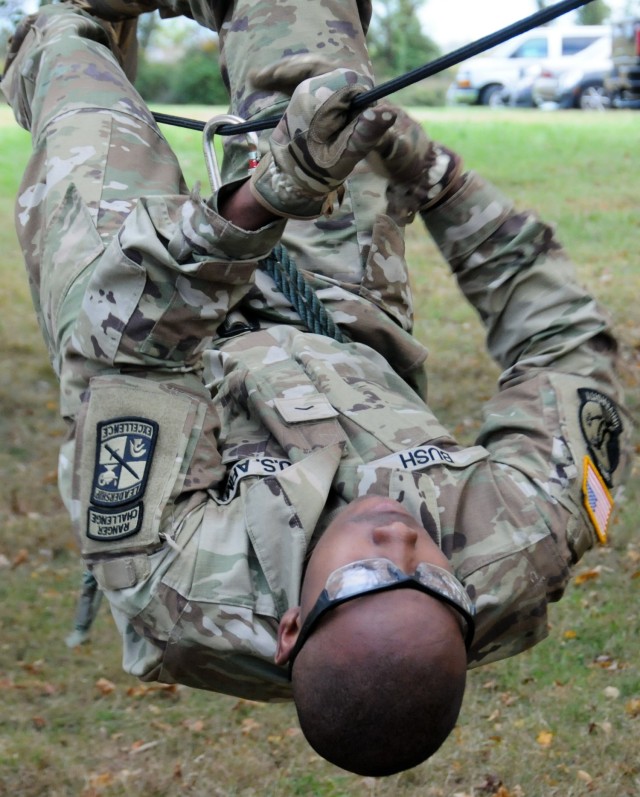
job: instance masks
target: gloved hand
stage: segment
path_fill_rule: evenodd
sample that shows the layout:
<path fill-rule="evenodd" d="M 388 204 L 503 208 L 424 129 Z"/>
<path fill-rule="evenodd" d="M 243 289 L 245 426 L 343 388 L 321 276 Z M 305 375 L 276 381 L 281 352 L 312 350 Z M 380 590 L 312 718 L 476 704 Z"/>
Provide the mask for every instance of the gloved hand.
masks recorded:
<path fill-rule="evenodd" d="M 375 106 L 376 112 L 384 118 L 388 112 L 397 119 L 368 157 L 371 168 L 388 179 L 389 185 L 387 190 L 388 214 L 397 222 L 403 225 L 411 222 L 417 212 L 424 212 L 442 201 L 458 187 L 463 173 L 463 163 L 459 155 L 428 137 L 421 125 L 399 108 L 388 103 L 381 103 Z M 290 95 L 300 82 L 328 73 L 333 67 L 327 59 L 310 54 L 303 54 L 286 58 L 252 75 L 252 82 L 256 88 L 280 92 Z"/>
<path fill-rule="evenodd" d="M 390 181 L 387 191 L 387 213 L 398 223 L 403 225 L 412 221 L 417 212 L 425 212 L 443 201 L 460 186 L 460 179 L 463 173 L 463 164 L 461 156 L 429 138 L 420 124 L 399 108 L 390 106 L 397 119 L 376 149 L 380 158 L 379 165 Z"/>
<path fill-rule="evenodd" d="M 349 109 L 353 98 L 371 86 L 370 81 L 349 69 L 335 69 L 326 73 L 326 62 L 321 76 L 307 77 L 316 72 L 307 63 L 294 57 L 261 70 L 254 78 L 254 86 L 293 94 L 287 110 L 270 137 L 270 152 L 263 156 L 250 181 L 250 189 L 255 199 L 272 213 L 289 218 L 310 219 L 330 211 L 343 183 L 355 166 L 377 146 L 395 119 L 395 113 L 385 106 L 374 106 L 354 115 Z"/>

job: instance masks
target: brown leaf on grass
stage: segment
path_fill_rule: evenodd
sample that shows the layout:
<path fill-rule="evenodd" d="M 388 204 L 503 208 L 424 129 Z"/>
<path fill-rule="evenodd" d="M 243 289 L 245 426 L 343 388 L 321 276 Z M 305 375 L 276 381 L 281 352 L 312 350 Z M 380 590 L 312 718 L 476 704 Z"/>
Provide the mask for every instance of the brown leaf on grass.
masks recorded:
<path fill-rule="evenodd" d="M 175 780 L 181 780 L 183 776 L 182 767 L 181 762 L 176 762 L 173 769 L 172 778 Z"/>
<path fill-rule="evenodd" d="M 95 684 L 97 688 L 104 697 L 112 693 L 116 689 L 116 685 L 112 682 L 105 678 L 100 678 Z"/>
<path fill-rule="evenodd" d="M 204 730 L 205 724 L 203 720 L 198 719 L 196 720 L 186 719 L 182 721 L 181 725 L 193 733 L 200 733 Z"/>
<path fill-rule="evenodd" d="M 495 793 L 491 797 L 515 797 L 514 793 L 510 792 L 507 788 L 501 785 Z"/>
<path fill-rule="evenodd" d="M 139 740 L 131 744 L 130 753 L 133 754 L 138 754 L 143 753 L 157 746 L 157 745 L 161 743 L 157 740 L 146 742 Z"/>
<path fill-rule="evenodd" d="M 633 698 L 626 703 L 625 707 L 625 711 L 632 717 L 636 717 L 640 716 L 640 698 Z"/>
<path fill-rule="evenodd" d="M 21 668 L 30 673 L 34 674 L 38 674 L 42 672 L 44 665 L 44 659 L 40 659 L 32 662 L 21 662 L 20 664 Z"/>
<path fill-rule="evenodd" d="M 613 727 L 611 723 L 607 721 L 601 722 L 590 722 L 588 728 L 588 732 L 590 735 L 601 731 L 607 735 L 611 733 Z"/>
<path fill-rule="evenodd" d="M 47 724 L 46 719 L 41 716 L 35 716 L 31 718 L 32 725 L 35 729 L 39 731 L 45 728 Z"/>
<path fill-rule="evenodd" d="M 252 718 L 248 717 L 242 721 L 241 726 L 241 731 L 244 736 L 248 735 L 252 732 L 262 727 L 261 723 L 259 723 Z"/>
<path fill-rule="evenodd" d="M 150 723 L 150 727 L 157 730 L 161 731 L 165 733 L 171 731 L 173 727 L 169 724 L 158 720 L 152 720 Z"/>
<path fill-rule="evenodd" d="M 610 671 L 616 671 L 624 668 L 625 665 L 620 663 L 607 654 L 601 654 L 594 660 L 591 666 Z"/>
<path fill-rule="evenodd" d="M 549 747 L 553 740 L 553 733 L 549 731 L 540 731 L 536 738 L 537 743 L 542 747 Z"/>
<path fill-rule="evenodd" d="M 88 777 L 88 784 L 91 789 L 102 789 L 113 784 L 114 780 L 113 774 L 109 772 L 102 773 L 91 773 Z"/>
<path fill-rule="evenodd" d="M 164 694 L 173 695 L 178 693 L 178 684 L 169 684 L 155 683 L 153 684 L 140 684 L 127 688 L 126 695 L 133 698 L 144 697 L 152 693 L 157 693 L 159 692 Z"/>
<path fill-rule="evenodd" d="M 501 703 L 505 706 L 510 706 L 518 702 L 519 698 L 518 696 L 512 693 L 508 692 L 500 693 L 500 699 Z"/>
<path fill-rule="evenodd" d="M 11 562 L 11 570 L 15 569 L 29 560 L 29 553 L 27 549 L 21 548 Z"/>
<path fill-rule="evenodd" d="M 589 787 L 593 784 L 593 777 L 587 772 L 583 770 L 577 770 L 577 778 L 583 782 Z"/>
<path fill-rule="evenodd" d="M 496 680 L 490 680 L 483 683 L 482 686 L 483 689 L 490 690 L 492 691 L 496 689 L 498 684 Z"/>
<path fill-rule="evenodd" d="M 589 581 L 593 580 L 598 579 L 600 575 L 601 570 L 600 566 L 592 569 L 584 571 L 576 575 L 573 582 L 577 585 L 581 585 Z"/>

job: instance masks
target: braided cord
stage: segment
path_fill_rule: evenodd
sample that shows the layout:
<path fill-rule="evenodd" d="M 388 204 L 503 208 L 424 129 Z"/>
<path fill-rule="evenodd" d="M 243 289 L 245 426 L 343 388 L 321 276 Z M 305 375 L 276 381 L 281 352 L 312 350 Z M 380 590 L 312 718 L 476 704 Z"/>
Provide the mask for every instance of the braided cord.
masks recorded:
<path fill-rule="evenodd" d="M 343 344 L 346 339 L 318 297 L 315 291 L 300 272 L 284 246 L 278 244 L 266 258 L 260 261 L 265 271 L 274 281 L 276 286 L 291 304 L 296 311 L 307 328 L 313 333 L 330 337 Z"/>

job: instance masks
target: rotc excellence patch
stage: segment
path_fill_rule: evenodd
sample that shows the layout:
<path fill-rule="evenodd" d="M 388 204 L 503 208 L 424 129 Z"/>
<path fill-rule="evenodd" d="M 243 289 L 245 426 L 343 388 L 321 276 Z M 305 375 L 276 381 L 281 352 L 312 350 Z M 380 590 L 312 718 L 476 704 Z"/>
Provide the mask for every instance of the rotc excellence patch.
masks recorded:
<path fill-rule="evenodd" d="M 147 419 L 134 417 L 123 417 L 97 423 L 96 458 L 91 497 L 91 504 L 113 509 L 129 504 L 141 498 L 144 493 L 158 433 L 158 423 Z"/>
<path fill-rule="evenodd" d="M 577 391 L 580 398 L 579 419 L 581 430 L 587 444 L 592 460 L 607 486 L 611 487 L 613 483 L 612 476 L 619 463 L 620 455 L 619 438 L 623 428 L 619 412 L 614 402 L 604 394 L 592 389 L 581 388 Z"/>
<path fill-rule="evenodd" d="M 589 456 L 584 457 L 583 494 L 584 504 L 591 520 L 599 540 L 604 545 L 607 541 L 607 527 L 614 503 L 611 495 L 600 474 Z"/>

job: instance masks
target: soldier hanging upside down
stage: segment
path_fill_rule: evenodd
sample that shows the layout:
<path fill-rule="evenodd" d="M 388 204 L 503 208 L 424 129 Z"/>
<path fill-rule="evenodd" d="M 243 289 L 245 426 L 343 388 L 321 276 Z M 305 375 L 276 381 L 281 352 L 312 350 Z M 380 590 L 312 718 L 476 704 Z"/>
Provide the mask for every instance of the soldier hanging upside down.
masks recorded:
<path fill-rule="evenodd" d="M 208 199 L 187 188 L 177 160 L 118 61 L 132 68 L 130 45 L 134 16 L 158 4 L 87 1 L 44 7 L 16 36 L 2 87 L 35 148 L 17 199 L 17 224 L 39 320 L 60 385 L 60 404 L 70 432 L 60 456 L 60 484 L 87 567 L 108 599 L 123 640 L 124 668 L 134 675 L 262 700 L 293 699 L 307 740 L 326 759 L 357 774 L 386 775 L 417 765 L 436 751 L 456 723 L 468 668 L 519 653 L 547 635 L 547 604 L 561 598 L 573 564 L 606 533 L 615 493 L 628 471 L 630 430 L 615 375 L 616 346 L 605 314 L 576 281 L 573 268 L 550 228 L 531 213 L 521 211 L 398 108 L 384 102 L 353 115 L 350 100 L 373 85 L 363 37 L 369 10 L 352 2 L 306 2 L 301 17 L 295 3 L 162 4 L 165 14 L 184 12 L 220 31 L 233 111 L 249 119 L 287 109 L 276 129 L 262 136 L 260 166 L 247 178 L 239 141 L 229 141 L 222 188 Z M 484 406 L 484 422 L 474 446 L 462 446 L 438 420 L 421 394 L 426 350 L 411 334 L 413 317 L 402 230 L 419 216 L 486 328 L 488 350 L 502 370 L 497 394 Z M 300 283 L 322 306 L 339 330 L 335 337 L 310 331 L 294 304 L 282 294 L 266 266 L 280 241 L 297 264 Z"/>

